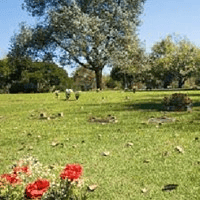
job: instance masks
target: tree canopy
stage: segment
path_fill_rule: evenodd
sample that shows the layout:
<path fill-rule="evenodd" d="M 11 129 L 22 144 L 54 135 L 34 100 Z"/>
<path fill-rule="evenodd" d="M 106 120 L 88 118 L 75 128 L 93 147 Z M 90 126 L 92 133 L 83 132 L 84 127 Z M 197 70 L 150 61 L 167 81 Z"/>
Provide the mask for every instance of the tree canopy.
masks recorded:
<path fill-rule="evenodd" d="M 67 87 L 71 87 L 73 83 L 73 79 L 69 79 L 67 72 L 65 70 L 54 63 L 44 62 L 33 62 L 30 58 L 12 59 L 9 57 L 0 61 L 0 88 L 1 92 L 9 92 L 13 93 L 24 92 L 48 92 L 53 89 L 65 90 Z"/>
<path fill-rule="evenodd" d="M 9 59 L 5 58 L 1 60 L 0 61 L 0 89 L 5 89 L 5 88 L 7 85 L 9 81 L 9 76 L 11 72 L 11 70 L 8 65 L 8 60 Z"/>
<path fill-rule="evenodd" d="M 174 81 L 178 82 L 178 87 L 181 88 L 184 84 L 187 79 L 196 74 L 200 71 L 200 48 L 196 46 L 187 39 L 176 35 L 168 35 L 163 39 L 153 45 L 151 54 L 146 54 L 143 48 L 139 45 L 139 41 L 135 40 L 134 39 L 135 43 L 131 42 L 127 36 L 127 45 L 125 45 L 128 50 L 128 58 L 127 62 L 121 62 L 121 67 L 119 62 L 119 66 L 113 68 L 111 72 L 111 77 L 115 80 L 119 80 L 123 82 L 124 87 L 132 87 L 133 82 L 141 82 L 146 84 L 147 88 L 151 88 L 162 87 L 166 88 Z M 130 47 L 136 45 L 132 48 Z M 123 61 L 126 59 L 122 59 Z"/>
<path fill-rule="evenodd" d="M 79 67 L 79 69 L 78 67 L 74 73 L 73 77 L 74 81 L 74 84 L 78 90 L 86 91 L 92 89 L 96 88 L 94 87 L 95 83 L 95 75 L 94 71 L 92 71 L 88 69 L 83 67 Z"/>
<path fill-rule="evenodd" d="M 136 29 L 140 22 L 139 17 L 142 12 L 145 0 L 97 0 L 76 0 L 72 1 L 68 0 L 24 0 L 23 8 L 33 16 L 38 18 L 38 23 L 34 28 L 21 23 L 20 33 L 14 36 L 11 42 L 10 55 L 14 56 L 18 55 L 23 56 L 30 56 L 33 58 L 39 58 L 43 60 L 50 60 L 57 59 L 61 65 L 69 65 L 75 63 L 83 67 L 94 71 L 96 76 L 96 87 L 101 89 L 102 75 L 102 71 L 105 65 L 111 66 L 116 64 L 120 57 L 115 55 L 121 55 L 124 60 L 124 55 L 128 56 L 124 43 L 126 37 L 125 33 L 129 32 L 131 36 L 136 39 Z M 86 63 L 81 60 L 81 56 L 85 59 Z"/>
<path fill-rule="evenodd" d="M 200 49 L 190 42 L 189 40 L 180 38 L 181 37 L 179 37 L 170 35 L 168 36 L 162 40 L 154 44 L 152 48 L 152 52 L 150 55 L 150 59 L 149 59 L 151 66 L 151 72 L 154 76 L 154 77 L 164 81 L 164 88 L 166 88 L 172 81 L 174 79 L 178 80 L 178 87 L 181 88 L 184 84 L 187 79 L 196 71 L 199 69 L 200 63 Z"/>
<path fill-rule="evenodd" d="M 112 68 L 111 72 L 111 76 L 113 80 L 122 81 L 123 86 L 126 88 L 132 88 L 134 82 L 138 81 L 140 76 L 145 69 L 146 71 L 147 65 L 146 66 L 147 60 L 147 55 L 145 54 L 145 50 L 142 46 L 142 45 L 136 35 L 132 35 L 127 31 L 126 35 L 126 39 L 124 41 L 124 47 L 127 51 L 127 54 L 121 56 L 119 52 L 115 54 L 116 61 L 116 65 Z"/>

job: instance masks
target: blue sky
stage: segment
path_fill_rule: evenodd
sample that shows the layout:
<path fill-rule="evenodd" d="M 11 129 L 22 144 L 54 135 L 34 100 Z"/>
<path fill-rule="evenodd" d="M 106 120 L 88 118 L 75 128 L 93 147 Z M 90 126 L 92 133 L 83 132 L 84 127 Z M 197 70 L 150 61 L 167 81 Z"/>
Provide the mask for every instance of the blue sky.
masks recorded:
<path fill-rule="evenodd" d="M 142 41 L 146 41 L 146 49 L 149 53 L 153 44 L 166 36 L 166 35 L 176 33 L 183 37 L 187 37 L 193 43 L 200 47 L 200 0 L 147 0 L 144 9 L 144 13 L 141 17 L 143 23 L 139 29 L 139 36 Z"/>
<path fill-rule="evenodd" d="M 147 52 L 149 52 L 153 44 L 166 36 L 166 35 L 175 33 L 181 36 L 186 37 L 195 44 L 200 47 L 200 1 L 198 0 L 147 0 L 144 7 L 144 12 L 141 16 L 142 24 L 138 30 L 139 37 L 145 45 Z M 9 50 L 10 40 L 14 33 L 18 31 L 19 26 L 18 25 L 20 22 L 25 21 L 29 24 L 36 24 L 36 19 L 29 16 L 27 12 L 22 10 L 21 7 L 23 0 L 0 0 L 0 58 L 4 57 Z M 106 69 L 103 73 L 107 73 L 110 70 Z M 67 70 L 70 74 L 71 71 L 68 67 Z"/>

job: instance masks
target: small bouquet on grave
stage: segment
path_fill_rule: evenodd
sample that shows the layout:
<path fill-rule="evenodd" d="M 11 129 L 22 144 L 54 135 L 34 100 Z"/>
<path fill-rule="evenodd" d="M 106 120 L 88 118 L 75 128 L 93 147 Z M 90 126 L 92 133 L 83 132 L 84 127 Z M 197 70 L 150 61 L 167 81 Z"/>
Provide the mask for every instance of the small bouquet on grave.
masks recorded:
<path fill-rule="evenodd" d="M 76 91 L 75 93 L 75 97 L 77 101 L 78 100 L 80 96 L 80 91 Z"/>
<path fill-rule="evenodd" d="M 73 93 L 73 90 L 71 89 L 66 89 L 66 98 L 68 101 L 69 97 L 70 99 L 71 93 Z"/>

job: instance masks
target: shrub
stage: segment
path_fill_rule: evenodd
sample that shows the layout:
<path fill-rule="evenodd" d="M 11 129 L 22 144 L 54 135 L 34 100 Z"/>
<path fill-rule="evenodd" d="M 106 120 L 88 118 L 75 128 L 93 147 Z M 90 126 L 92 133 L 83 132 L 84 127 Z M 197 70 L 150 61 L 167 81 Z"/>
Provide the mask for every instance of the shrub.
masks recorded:
<path fill-rule="evenodd" d="M 118 86 L 117 83 L 117 81 L 116 81 L 111 78 L 110 77 L 107 81 L 106 79 L 106 84 L 107 88 L 111 88 L 112 89 Z"/>
<path fill-rule="evenodd" d="M 164 97 L 162 104 L 163 103 L 165 109 L 168 110 L 186 110 L 192 106 L 192 100 L 186 95 L 188 94 L 177 93 L 172 94 L 170 97 Z"/>

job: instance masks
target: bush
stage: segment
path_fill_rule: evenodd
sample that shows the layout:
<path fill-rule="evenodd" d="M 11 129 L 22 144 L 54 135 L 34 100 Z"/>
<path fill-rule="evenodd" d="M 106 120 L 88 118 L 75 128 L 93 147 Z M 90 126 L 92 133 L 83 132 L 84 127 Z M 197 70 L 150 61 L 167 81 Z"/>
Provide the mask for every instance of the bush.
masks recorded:
<path fill-rule="evenodd" d="M 186 95 L 188 94 L 177 93 L 172 94 L 170 97 L 164 97 L 163 102 L 162 101 L 165 110 L 188 110 L 186 109 L 191 108 L 192 104 L 192 100 Z"/>
<path fill-rule="evenodd" d="M 116 81 L 115 81 L 111 78 L 109 78 L 106 82 L 106 86 L 109 88 L 113 89 L 113 88 L 117 87 L 117 85 Z"/>

